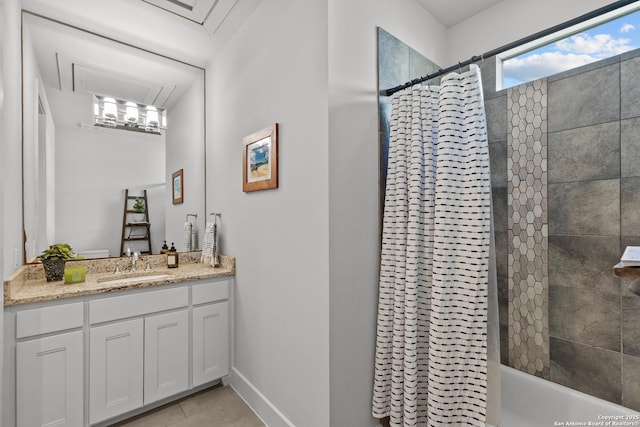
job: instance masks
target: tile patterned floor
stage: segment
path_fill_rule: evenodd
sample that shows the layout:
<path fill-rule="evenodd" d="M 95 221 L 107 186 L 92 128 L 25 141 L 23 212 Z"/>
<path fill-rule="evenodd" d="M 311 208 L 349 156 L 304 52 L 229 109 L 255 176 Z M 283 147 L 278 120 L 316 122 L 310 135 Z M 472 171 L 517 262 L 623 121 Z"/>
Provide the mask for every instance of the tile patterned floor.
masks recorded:
<path fill-rule="evenodd" d="M 111 427 L 260 427 L 265 426 L 250 408 L 236 393 L 230 386 L 216 386 L 193 395 L 125 421 L 116 424 Z"/>

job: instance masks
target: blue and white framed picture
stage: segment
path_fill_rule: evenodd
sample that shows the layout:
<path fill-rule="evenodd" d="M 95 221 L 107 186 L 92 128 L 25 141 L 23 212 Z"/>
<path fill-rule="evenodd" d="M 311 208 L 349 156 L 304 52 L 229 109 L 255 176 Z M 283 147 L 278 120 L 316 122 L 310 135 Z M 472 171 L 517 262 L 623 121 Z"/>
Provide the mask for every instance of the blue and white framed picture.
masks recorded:
<path fill-rule="evenodd" d="M 278 187 L 278 123 L 275 124 L 243 138 L 243 191 L 246 192 L 269 189 L 273 189 Z"/>
<path fill-rule="evenodd" d="M 173 204 L 180 204 L 184 202 L 184 186 L 183 169 L 180 169 L 172 174 L 172 200 Z"/>

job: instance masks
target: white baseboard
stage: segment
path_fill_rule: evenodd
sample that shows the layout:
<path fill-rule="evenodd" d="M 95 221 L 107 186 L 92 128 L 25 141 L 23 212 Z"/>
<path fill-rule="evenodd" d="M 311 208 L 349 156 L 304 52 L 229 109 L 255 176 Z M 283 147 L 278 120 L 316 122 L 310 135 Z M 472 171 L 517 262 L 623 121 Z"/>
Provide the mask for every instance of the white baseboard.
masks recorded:
<path fill-rule="evenodd" d="M 243 375 L 235 368 L 232 368 L 232 373 L 230 377 L 230 382 L 231 386 L 262 420 L 267 427 L 296 427 L 293 423 L 287 419 L 285 415 L 270 401 Z"/>

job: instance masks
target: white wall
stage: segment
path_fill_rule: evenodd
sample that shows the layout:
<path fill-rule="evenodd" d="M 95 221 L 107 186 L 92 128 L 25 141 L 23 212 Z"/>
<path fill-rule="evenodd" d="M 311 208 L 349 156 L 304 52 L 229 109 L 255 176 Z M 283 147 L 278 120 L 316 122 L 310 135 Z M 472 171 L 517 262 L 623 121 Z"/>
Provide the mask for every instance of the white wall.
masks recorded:
<path fill-rule="evenodd" d="M 5 20 L 7 15 L 5 11 L 4 0 L 0 0 L 0 76 L 5 76 L 4 65 L 4 44 L 6 39 L 5 30 Z M 4 78 L 0 78 L 0 137 L 5 138 L 5 127 L 4 90 L 5 83 Z M 4 351 L 3 347 L 4 335 L 4 325 L 3 320 L 4 316 L 0 316 L 0 367 L 3 367 L 3 357 Z M 3 420 L 3 387 L 0 387 L 0 420 Z M 0 202 L 0 224 L 4 224 L 4 204 Z M 0 261 L 0 278 L 4 278 L 4 263 Z M 4 188 L 4 184 L 0 183 L 0 200 L 3 200 Z M 4 245 L 0 245 L 0 260 L 4 260 Z M 4 232 L 3 227 L 0 227 L 0 242 L 4 242 Z M 4 143 L 0 147 L 0 158 L 4 158 Z M 3 384 L 3 369 L 0 369 L 0 384 Z M 4 303 L 4 296 L 0 296 L 0 302 Z"/>
<path fill-rule="evenodd" d="M 197 214 L 196 224 L 198 231 L 198 248 L 202 248 L 202 244 L 207 215 L 205 211 L 205 183 L 203 178 L 205 174 L 205 149 L 203 141 L 205 140 L 204 105 L 204 71 L 201 79 L 196 80 L 178 102 L 167 113 L 168 128 L 166 132 L 166 192 L 164 197 L 166 216 L 165 236 L 169 246 L 174 242 L 178 250 L 182 252 L 184 237 L 183 229 L 185 222 L 186 214 Z M 184 203 L 174 205 L 172 201 L 172 174 L 180 169 L 184 171 L 183 191 Z M 195 218 L 189 218 L 193 224 Z"/>
<path fill-rule="evenodd" d="M 4 244 L 0 245 L 0 277 L 5 277 L 13 271 L 16 262 L 21 263 L 22 239 L 21 178 L 21 144 L 20 51 L 20 0 L 0 0 L 0 51 L 2 58 L 0 62 L 0 76 L 3 96 L 0 102 L 0 135 L 2 139 L 0 146 L 0 164 L 2 172 L 2 180 L 0 180 L 0 241 Z M 0 336 L 0 366 L 4 366 L 4 359 L 3 336 Z M 3 316 L 0 316 L 0 331 L 4 331 Z M 3 419 L 3 403 L 0 403 L 0 419 Z M 3 384 L 3 376 L 0 372 L 0 384 Z M 14 258 L 15 250 L 19 255 L 18 259 Z M 4 304 L 3 296 L 0 296 L 0 300 Z"/>
<path fill-rule="evenodd" d="M 27 260 L 31 259 L 54 242 L 55 208 L 55 126 L 35 54 L 33 44 L 29 32 L 25 30 L 23 36 L 23 48 L 22 77 L 25 82 L 22 95 L 23 101 L 23 150 L 22 154 L 23 178 L 23 220 L 26 239 L 25 246 Z M 44 113 L 40 114 L 40 105 Z"/>
<path fill-rule="evenodd" d="M 378 236 L 378 156 L 376 26 L 380 25 L 438 63 L 445 59 L 445 29 L 413 1 L 329 1 L 327 5 L 302 6 L 285 0 L 261 5 L 243 29 L 217 57 L 207 71 L 209 136 L 207 148 L 208 204 L 223 211 L 224 252 L 237 256 L 236 355 L 234 385 L 270 425 L 282 425 L 285 418 L 295 425 L 371 426 L 376 423 L 370 414 L 377 294 Z M 245 194 L 241 190 L 241 137 L 276 121 L 281 123 L 281 187 L 277 190 Z M 327 13 L 328 34 L 322 18 Z M 330 317 L 330 338 L 326 327 Z"/>
<path fill-rule="evenodd" d="M 442 63 L 446 56 L 445 29 L 413 0 L 392 1 L 376 0 L 329 0 L 329 103 L 330 222 L 331 366 L 331 426 L 361 427 L 375 425 L 371 412 L 378 284 L 379 243 L 378 180 L 378 120 L 376 26 L 380 26 L 436 63 Z"/>
<path fill-rule="evenodd" d="M 315 0 L 271 0 L 262 2 L 250 18 L 207 68 L 207 203 L 209 208 L 222 212 L 221 232 L 223 251 L 236 257 L 235 296 L 235 369 L 232 383 L 271 427 L 291 424 L 308 427 L 329 426 L 329 346 L 328 219 L 327 98 L 327 2 Z M 242 193 L 242 138 L 275 122 L 280 124 L 279 147 L 279 189 Z"/>
<path fill-rule="evenodd" d="M 124 189 L 128 188 L 131 195 L 141 195 L 143 189 L 147 189 L 152 237 L 153 253 L 158 253 L 162 244 L 165 226 L 164 204 L 165 196 L 165 138 L 157 135 L 148 135 L 123 130 L 105 129 L 61 128 L 56 128 L 56 210 L 55 239 L 69 244 L 77 251 L 95 249 L 109 249 L 111 256 L 119 256 L 124 202 Z M 147 250 L 140 242 L 126 242 L 134 250 Z"/>
<path fill-rule="evenodd" d="M 535 1 L 525 0 L 504 0 L 492 7 L 450 28 L 447 34 L 448 56 L 443 66 L 449 66 L 461 61 L 499 47 L 597 9 L 612 2 L 611 0 L 539 0 Z"/>
<path fill-rule="evenodd" d="M 22 177 L 21 136 L 21 63 L 20 4 L 20 0 L 5 0 L 5 22 L 3 46 L 4 66 L 3 72 L 4 86 L 4 123 L 2 149 L 2 170 L 4 191 L 3 200 L 4 220 L 2 224 L 4 229 L 3 244 L 4 253 L 3 260 L 5 276 L 11 273 L 17 266 L 22 264 L 22 194 L 21 187 Z"/>

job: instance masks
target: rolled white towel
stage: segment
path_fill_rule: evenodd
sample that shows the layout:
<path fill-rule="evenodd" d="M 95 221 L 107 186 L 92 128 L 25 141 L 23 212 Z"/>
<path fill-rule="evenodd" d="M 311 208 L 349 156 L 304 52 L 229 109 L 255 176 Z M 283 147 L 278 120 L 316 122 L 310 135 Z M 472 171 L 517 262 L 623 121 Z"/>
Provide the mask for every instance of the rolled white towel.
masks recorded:
<path fill-rule="evenodd" d="M 192 224 L 191 235 L 191 251 L 195 251 L 199 248 L 197 248 L 198 240 L 198 231 L 197 227 L 195 223 Z"/>
<path fill-rule="evenodd" d="M 219 252 L 218 254 L 219 246 L 218 242 L 219 236 L 217 224 L 218 223 L 214 223 L 213 234 L 213 253 L 212 266 L 217 267 L 215 266 L 219 266 Z"/>
<path fill-rule="evenodd" d="M 214 253 L 213 249 L 214 245 L 214 230 L 216 227 L 214 223 L 210 222 L 206 224 L 201 257 L 201 262 L 208 263 L 213 265 L 214 259 Z"/>
<path fill-rule="evenodd" d="M 191 222 L 187 221 L 184 225 L 184 235 L 183 248 L 183 252 L 190 252 L 191 250 L 192 240 L 192 226 Z"/>

